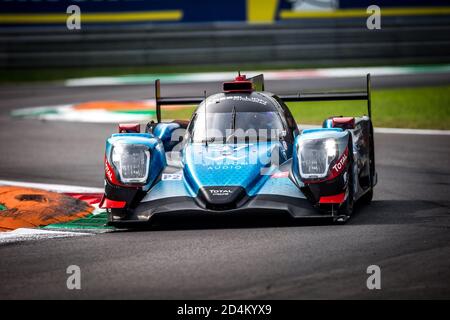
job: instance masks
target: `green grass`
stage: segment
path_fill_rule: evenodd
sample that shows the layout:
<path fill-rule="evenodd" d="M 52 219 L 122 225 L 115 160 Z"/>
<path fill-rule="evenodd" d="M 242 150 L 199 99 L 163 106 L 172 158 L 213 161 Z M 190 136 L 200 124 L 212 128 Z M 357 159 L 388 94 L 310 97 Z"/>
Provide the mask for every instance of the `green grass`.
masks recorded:
<path fill-rule="evenodd" d="M 60 223 L 51 224 L 41 228 L 46 229 L 114 229 L 113 227 L 107 226 L 107 212 L 102 212 L 97 214 L 92 214 L 86 217 L 66 222 Z"/>
<path fill-rule="evenodd" d="M 426 87 L 391 89 L 373 90 L 372 99 L 372 119 L 376 127 L 420 128 L 425 129 L 450 129 L 450 86 L 437 86 L 435 87 Z M 289 103 L 290 109 L 298 123 L 307 124 L 321 124 L 324 119 L 332 115 L 355 116 L 367 113 L 366 102 L 350 101 L 339 101 L 337 102 L 305 102 Z M 180 110 L 169 110 L 163 111 L 163 119 L 189 119 L 195 107 Z"/>

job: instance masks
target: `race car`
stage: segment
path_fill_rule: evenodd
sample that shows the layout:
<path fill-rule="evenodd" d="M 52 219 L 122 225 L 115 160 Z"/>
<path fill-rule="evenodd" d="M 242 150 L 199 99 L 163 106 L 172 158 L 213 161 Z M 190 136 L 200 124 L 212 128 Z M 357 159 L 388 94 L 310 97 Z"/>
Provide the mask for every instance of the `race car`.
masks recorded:
<path fill-rule="evenodd" d="M 352 215 L 355 201 L 368 203 L 372 200 L 374 187 L 378 181 L 375 166 L 374 137 L 371 117 L 370 73 L 367 76 L 367 90 L 358 92 L 316 93 L 285 95 L 277 95 L 264 90 L 264 78 L 262 74 L 252 78 L 239 74 L 234 80 L 223 83 L 223 92 L 207 96 L 186 98 L 161 98 L 159 80 L 155 81 L 156 122 L 150 121 L 142 134 L 139 124 L 120 124 L 118 133 L 107 139 L 104 161 L 105 173 L 105 191 L 100 206 L 107 209 L 109 225 L 126 228 L 151 224 L 159 217 L 222 216 L 283 216 L 291 218 L 325 218 L 338 223 L 344 223 Z M 323 121 L 322 127 L 300 130 L 286 103 L 293 101 L 334 101 L 339 100 L 367 100 L 367 114 L 359 117 L 349 116 L 331 116 Z M 176 120 L 161 122 L 161 107 L 165 105 L 188 105 L 199 104 L 189 121 Z"/>

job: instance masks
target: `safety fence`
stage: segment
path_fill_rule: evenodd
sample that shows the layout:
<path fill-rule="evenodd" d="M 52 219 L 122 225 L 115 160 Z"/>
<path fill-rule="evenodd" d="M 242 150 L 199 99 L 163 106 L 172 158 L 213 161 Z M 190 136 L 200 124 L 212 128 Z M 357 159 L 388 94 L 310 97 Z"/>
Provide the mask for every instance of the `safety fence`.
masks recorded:
<path fill-rule="evenodd" d="M 450 61 L 450 15 L 434 16 L 384 17 L 381 22 L 381 30 L 368 30 L 364 18 L 305 19 L 273 24 L 220 23 L 184 24 L 134 25 L 122 26 L 100 26 L 77 30 L 51 27 L 9 28 L 0 28 L 0 68 L 71 67 L 150 66 L 208 64 L 281 64 L 292 63 L 304 65 L 320 64 L 401 63 L 446 62 Z"/>

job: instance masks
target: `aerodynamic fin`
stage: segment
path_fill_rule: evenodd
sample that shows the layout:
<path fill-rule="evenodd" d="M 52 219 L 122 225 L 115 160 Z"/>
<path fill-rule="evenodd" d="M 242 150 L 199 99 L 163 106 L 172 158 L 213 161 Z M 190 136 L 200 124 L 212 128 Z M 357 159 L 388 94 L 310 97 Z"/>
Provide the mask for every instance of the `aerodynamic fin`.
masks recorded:
<path fill-rule="evenodd" d="M 253 89 L 256 91 L 265 91 L 264 81 L 264 77 L 263 74 L 259 74 L 259 75 L 249 78 L 248 80 L 252 82 L 253 86 Z"/>
<path fill-rule="evenodd" d="M 161 122 L 161 106 L 164 105 L 188 105 L 192 104 L 192 105 L 201 103 L 204 99 L 204 97 L 203 96 L 199 97 L 176 97 L 162 98 L 161 95 L 160 85 L 160 81 L 158 78 L 155 82 L 155 93 L 156 109 L 157 123 Z"/>
<path fill-rule="evenodd" d="M 285 95 L 279 96 L 283 101 L 287 102 L 291 102 L 298 101 L 298 102 L 305 101 L 303 102 L 312 101 L 324 101 L 361 100 L 366 100 L 367 102 L 368 115 L 371 119 L 371 83 L 370 74 L 367 74 L 366 79 L 366 91 L 344 92 L 336 92 L 330 93 L 326 92 L 318 93 L 299 93 L 295 95 Z"/>

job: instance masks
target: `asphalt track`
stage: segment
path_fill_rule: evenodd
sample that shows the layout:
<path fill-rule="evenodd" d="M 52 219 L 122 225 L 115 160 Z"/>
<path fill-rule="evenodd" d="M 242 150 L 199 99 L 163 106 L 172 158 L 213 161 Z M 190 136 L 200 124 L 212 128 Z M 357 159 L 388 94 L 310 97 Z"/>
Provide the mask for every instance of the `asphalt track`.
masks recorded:
<path fill-rule="evenodd" d="M 371 206 L 359 207 L 354 217 L 345 225 L 286 224 L 280 221 L 221 223 L 200 222 L 187 225 L 165 225 L 150 231 L 125 231 L 75 238 L 42 240 L 0 245 L 0 298 L 182 298 L 308 298 L 450 298 L 450 157 L 450 136 L 428 135 L 376 134 L 376 156 L 379 181 Z M 7 115 L 13 108 L 78 102 L 96 99 L 138 99 L 152 97 L 152 88 L 143 86 L 88 88 L 67 88 L 59 86 L 34 86 L 0 87 L 0 179 L 102 187 L 102 162 L 105 137 L 116 130 L 114 125 L 83 124 L 13 120 Z M 357 79 L 330 79 L 321 84 L 310 80 L 306 83 L 277 82 L 268 84 L 268 89 L 282 93 L 298 86 L 309 89 L 355 86 Z M 450 83 L 449 74 L 417 78 L 399 77 L 374 79 L 374 85 L 380 87 Z M 66 267 L 77 264 L 82 270 L 82 290 L 66 289 Z M 366 286 L 368 265 L 381 266 L 382 290 L 368 290 Z M 178 91 L 185 96 L 200 88 L 202 84 L 170 86 L 166 91 L 169 96 Z"/>

